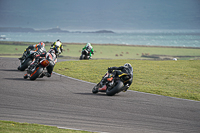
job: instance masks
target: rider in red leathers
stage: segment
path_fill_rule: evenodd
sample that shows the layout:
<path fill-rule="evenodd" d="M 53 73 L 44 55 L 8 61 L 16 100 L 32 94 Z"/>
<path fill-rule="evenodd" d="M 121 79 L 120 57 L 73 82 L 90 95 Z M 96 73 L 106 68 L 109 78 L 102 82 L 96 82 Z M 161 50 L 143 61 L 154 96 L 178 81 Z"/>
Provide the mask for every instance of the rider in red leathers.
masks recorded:
<path fill-rule="evenodd" d="M 47 71 L 48 72 L 44 72 L 40 77 L 40 78 L 44 76 L 51 77 L 53 69 L 57 61 L 57 58 L 55 54 L 55 50 L 54 49 L 50 49 L 47 53 L 45 52 L 39 55 L 36 55 L 35 59 L 28 68 L 29 69 L 30 69 L 36 66 L 36 64 L 37 66 L 39 62 L 44 59 L 45 56 L 45 60 L 46 59 L 51 63 L 46 67 Z M 27 74 L 24 75 L 24 78 L 27 78 L 29 73 L 27 70 Z"/>

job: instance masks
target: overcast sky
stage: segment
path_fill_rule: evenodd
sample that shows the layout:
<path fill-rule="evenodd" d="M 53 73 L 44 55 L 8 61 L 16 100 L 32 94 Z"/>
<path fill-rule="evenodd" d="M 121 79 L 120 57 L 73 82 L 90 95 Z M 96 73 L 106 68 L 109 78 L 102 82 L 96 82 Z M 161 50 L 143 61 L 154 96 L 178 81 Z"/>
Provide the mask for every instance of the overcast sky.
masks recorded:
<path fill-rule="evenodd" d="M 47 29 L 51 28 L 58 27 L 65 30 L 103 30 L 101 29 L 110 30 L 129 30 L 152 29 L 200 29 L 200 0 L 0 0 L 0 27 L 19 27 L 39 29 Z"/>

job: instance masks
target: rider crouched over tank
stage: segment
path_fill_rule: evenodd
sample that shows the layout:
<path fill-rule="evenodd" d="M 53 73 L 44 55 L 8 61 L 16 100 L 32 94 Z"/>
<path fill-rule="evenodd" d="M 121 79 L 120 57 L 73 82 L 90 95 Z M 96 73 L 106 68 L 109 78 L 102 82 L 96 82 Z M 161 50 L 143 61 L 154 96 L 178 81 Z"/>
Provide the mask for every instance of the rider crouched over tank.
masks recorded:
<path fill-rule="evenodd" d="M 85 59 L 92 59 L 92 55 L 94 54 L 94 51 L 92 46 L 91 43 L 87 43 L 85 47 L 83 48 L 81 53 L 80 60 Z"/>
<path fill-rule="evenodd" d="M 127 91 L 127 90 L 130 86 L 132 84 L 133 76 L 133 69 L 130 63 L 125 63 L 124 66 L 116 67 L 110 67 L 108 68 L 108 72 L 113 74 L 113 77 L 118 77 L 125 74 L 128 74 L 131 78 L 128 77 L 127 79 L 129 80 L 126 80 L 126 76 L 122 77 L 125 79 L 123 79 L 125 84 L 124 83 L 124 88 L 121 90 L 126 91 Z M 107 78 L 106 76 L 105 78 L 101 80 L 100 85 L 103 85 Z M 116 71 L 113 71 L 114 70 Z"/>
<path fill-rule="evenodd" d="M 30 70 L 33 70 L 31 69 L 37 67 L 38 64 L 39 66 L 40 61 L 44 60 L 45 59 L 49 61 L 49 63 L 47 67 L 46 68 L 47 72 L 42 72 L 42 74 L 37 78 L 41 78 L 45 76 L 50 77 L 51 77 L 53 69 L 57 61 L 57 57 L 55 53 L 56 53 L 54 49 L 51 49 L 47 52 L 45 52 L 39 55 L 36 55 L 35 59 L 28 68 L 28 70 L 26 74 L 24 76 L 25 79 L 29 77 L 29 74 L 34 73 Z"/>
<path fill-rule="evenodd" d="M 43 42 L 38 43 L 40 44 L 31 45 L 27 48 L 25 49 L 23 54 L 22 57 L 19 58 L 20 62 L 20 64 L 17 69 L 21 71 L 24 71 L 31 63 L 34 59 L 36 54 L 37 55 L 38 55 L 44 52 L 46 52 L 45 45 Z"/>
<path fill-rule="evenodd" d="M 22 60 L 26 58 L 26 56 L 30 54 L 30 51 L 34 51 L 38 53 L 39 54 L 44 53 L 42 52 L 46 52 L 45 45 L 45 43 L 43 42 L 39 42 L 39 43 L 34 45 L 30 45 L 29 47 L 25 49 L 23 54 L 22 57 L 19 58 L 19 60 Z"/>
<path fill-rule="evenodd" d="M 57 57 L 61 54 L 63 50 L 63 46 L 61 41 L 58 39 L 57 41 L 52 44 L 50 49 L 54 49 L 56 53 L 55 53 Z"/>

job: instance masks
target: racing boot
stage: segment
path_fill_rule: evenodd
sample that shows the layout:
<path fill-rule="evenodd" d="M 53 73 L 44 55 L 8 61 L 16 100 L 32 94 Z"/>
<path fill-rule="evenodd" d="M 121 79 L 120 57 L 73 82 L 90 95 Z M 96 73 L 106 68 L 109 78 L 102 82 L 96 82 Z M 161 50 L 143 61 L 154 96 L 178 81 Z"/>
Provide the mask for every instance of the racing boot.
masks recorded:
<path fill-rule="evenodd" d="M 24 60 L 25 59 L 25 55 L 23 53 L 22 57 L 18 58 L 20 60 Z"/>
<path fill-rule="evenodd" d="M 127 83 L 126 85 L 122 87 L 123 92 L 126 92 L 128 90 L 129 86 Z"/>
<path fill-rule="evenodd" d="M 27 52 L 28 51 L 25 51 L 22 56 L 23 57 L 17 58 L 20 60 L 24 60 L 26 58 Z"/>
<path fill-rule="evenodd" d="M 51 74 L 47 73 L 49 72 L 44 72 L 43 74 L 48 77 L 51 77 Z"/>
<path fill-rule="evenodd" d="M 38 78 L 43 78 L 45 75 L 43 72 Z"/>

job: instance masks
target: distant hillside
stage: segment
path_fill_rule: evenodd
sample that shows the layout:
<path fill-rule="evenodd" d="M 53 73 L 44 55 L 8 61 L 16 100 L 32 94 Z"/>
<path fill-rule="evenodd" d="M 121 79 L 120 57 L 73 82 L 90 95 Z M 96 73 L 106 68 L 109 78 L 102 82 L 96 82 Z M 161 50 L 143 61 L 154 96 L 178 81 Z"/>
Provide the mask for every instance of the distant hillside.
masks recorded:
<path fill-rule="evenodd" d="M 0 27 L 0 32 L 68 32 L 70 31 L 66 31 L 59 29 L 61 28 L 55 28 L 44 30 L 36 30 L 32 28 L 28 28 L 14 27 Z"/>
<path fill-rule="evenodd" d="M 31 28 L 27 28 L 15 27 L 0 27 L 0 32 L 35 32 L 35 30 Z"/>
<path fill-rule="evenodd" d="M 107 30 L 103 30 L 88 32 L 84 32 L 80 31 L 72 32 L 66 30 L 62 30 L 59 28 L 53 28 L 45 30 L 36 30 L 32 28 L 28 28 L 16 27 L 0 27 L 0 32 L 55 32 L 70 33 L 115 33 L 112 31 Z"/>

